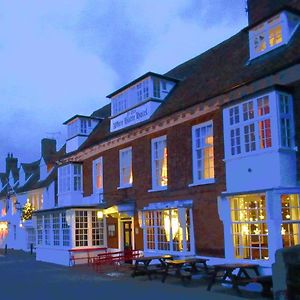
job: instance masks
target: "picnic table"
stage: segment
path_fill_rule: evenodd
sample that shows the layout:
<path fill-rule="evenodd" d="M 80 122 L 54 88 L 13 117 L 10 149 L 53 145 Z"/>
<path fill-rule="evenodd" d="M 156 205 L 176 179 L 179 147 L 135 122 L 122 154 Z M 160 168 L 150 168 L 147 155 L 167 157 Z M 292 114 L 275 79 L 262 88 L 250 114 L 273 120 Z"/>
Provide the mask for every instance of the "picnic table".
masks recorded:
<path fill-rule="evenodd" d="M 191 279 L 192 273 L 194 273 L 198 272 L 197 264 L 202 264 L 205 272 L 208 270 L 206 262 L 208 261 L 208 259 L 200 258 L 187 258 L 183 259 L 171 260 L 166 260 L 165 263 L 165 270 L 163 275 L 162 282 L 165 282 L 167 276 L 173 273 L 174 275 L 180 277 L 184 282 L 184 279 Z"/>
<path fill-rule="evenodd" d="M 145 256 L 136 258 L 132 274 L 131 276 L 134 277 L 141 274 L 146 274 L 151 281 L 151 275 L 153 273 L 159 272 L 165 270 L 165 260 L 168 259 L 172 259 L 172 255 L 162 255 L 158 256 Z M 158 263 L 154 264 L 150 263 L 154 261 L 158 261 Z"/>
<path fill-rule="evenodd" d="M 258 282 L 257 278 L 260 278 L 258 269 L 260 265 L 256 264 L 238 263 L 234 263 L 232 264 L 226 264 L 214 265 L 212 275 L 208 285 L 207 290 L 210 291 L 212 287 L 217 281 L 218 278 L 220 278 L 219 282 L 228 284 L 232 285 L 232 288 L 236 290 L 240 294 L 239 286 L 247 284 L 251 282 Z M 248 271 L 253 270 L 256 276 L 254 278 L 250 272 Z M 232 273 L 236 270 L 238 270 L 236 274 Z"/>

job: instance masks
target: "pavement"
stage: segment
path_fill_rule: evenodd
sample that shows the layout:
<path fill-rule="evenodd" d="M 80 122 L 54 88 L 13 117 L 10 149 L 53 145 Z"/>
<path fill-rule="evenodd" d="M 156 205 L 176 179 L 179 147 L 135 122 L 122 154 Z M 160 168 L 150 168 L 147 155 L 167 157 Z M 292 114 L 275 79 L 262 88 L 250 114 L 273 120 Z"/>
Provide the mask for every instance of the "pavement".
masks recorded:
<path fill-rule="evenodd" d="M 68 300 L 102 300 L 107 299 L 112 300 L 119 299 L 142 300 L 184 300 L 188 299 L 239 300 L 248 299 L 265 300 L 268 298 L 262 298 L 259 292 L 242 291 L 242 295 L 239 297 L 233 289 L 217 284 L 213 286 L 212 291 L 206 291 L 207 281 L 202 278 L 194 278 L 189 282 L 183 285 L 180 279 L 173 277 L 168 277 L 165 283 L 161 283 L 161 277 L 159 276 L 150 280 L 145 276 L 140 276 L 133 278 L 130 276 L 131 272 L 127 267 L 121 267 L 117 269 L 111 266 L 101 269 L 101 272 L 95 272 L 90 266 L 80 266 L 68 267 L 47 263 L 39 262 L 35 260 L 35 254 L 31 255 L 22 251 L 9 250 L 7 254 L 0 256 L 0 300 L 59 300 L 63 299 Z"/>

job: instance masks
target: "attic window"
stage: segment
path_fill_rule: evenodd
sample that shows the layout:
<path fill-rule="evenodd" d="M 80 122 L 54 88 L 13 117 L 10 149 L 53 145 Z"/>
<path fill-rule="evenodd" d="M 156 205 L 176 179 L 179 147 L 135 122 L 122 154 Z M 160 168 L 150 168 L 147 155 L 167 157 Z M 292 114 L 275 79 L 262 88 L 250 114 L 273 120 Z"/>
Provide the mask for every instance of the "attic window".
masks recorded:
<path fill-rule="evenodd" d="M 299 24 L 300 18 L 298 16 L 286 11 L 284 11 L 279 14 L 273 17 L 265 22 L 260 24 L 254 28 L 249 31 L 250 59 L 253 59 L 278 47 L 289 42 L 290 39 Z"/>

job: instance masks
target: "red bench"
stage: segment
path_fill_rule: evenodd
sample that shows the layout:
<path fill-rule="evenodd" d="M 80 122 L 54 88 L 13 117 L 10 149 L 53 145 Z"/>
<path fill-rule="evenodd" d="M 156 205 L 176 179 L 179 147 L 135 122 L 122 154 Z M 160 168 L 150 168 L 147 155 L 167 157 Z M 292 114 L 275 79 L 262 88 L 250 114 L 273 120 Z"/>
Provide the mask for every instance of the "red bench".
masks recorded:
<path fill-rule="evenodd" d="M 92 262 L 92 266 L 94 267 L 96 271 L 99 271 L 99 268 L 104 265 L 112 265 L 117 266 L 122 263 L 128 262 L 132 262 L 135 258 L 140 257 L 142 254 L 140 250 L 126 250 L 122 251 L 112 252 L 101 253 L 96 256 L 98 257 L 93 258 Z"/>
<path fill-rule="evenodd" d="M 105 247 L 95 247 L 93 248 L 79 248 L 69 249 L 69 265 L 72 266 L 76 264 L 76 261 L 83 260 L 87 261 L 88 264 L 91 263 L 94 258 L 98 255 L 92 252 L 97 252 L 101 251 L 105 253 L 107 252 L 107 248 Z M 83 254 L 83 255 L 80 254 L 84 253 Z M 77 256 L 75 255 L 78 254 Z"/>

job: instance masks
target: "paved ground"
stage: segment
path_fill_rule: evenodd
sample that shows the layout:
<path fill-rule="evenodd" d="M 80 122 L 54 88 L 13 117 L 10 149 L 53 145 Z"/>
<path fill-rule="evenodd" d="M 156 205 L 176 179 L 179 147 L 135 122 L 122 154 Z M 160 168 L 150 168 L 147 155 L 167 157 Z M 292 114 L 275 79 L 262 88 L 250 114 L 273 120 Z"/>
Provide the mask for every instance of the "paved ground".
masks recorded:
<path fill-rule="evenodd" d="M 178 278 L 168 277 L 165 283 L 161 282 L 159 277 L 155 278 L 151 281 L 144 276 L 131 278 L 129 269 L 121 269 L 117 272 L 113 269 L 107 269 L 98 274 L 89 267 L 76 266 L 71 268 L 47 263 L 37 262 L 34 256 L 20 251 L 14 251 L 10 250 L 8 254 L 4 256 L 0 256 L 0 300 L 58 300 L 62 299 L 69 300 L 98 300 L 107 299 L 112 300 L 117 299 L 144 300 L 148 299 L 157 300 L 170 300 L 202 299 L 225 300 L 229 299 L 236 300 L 251 299 L 262 300 L 267 298 L 261 298 L 259 293 L 242 291 L 242 297 L 237 297 L 235 292 L 231 289 L 218 285 L 214 286 L 211 292 L 206 291 L 207 282 L 203 279 L 193 279 L 191 282 L 184 286 Z"/>

